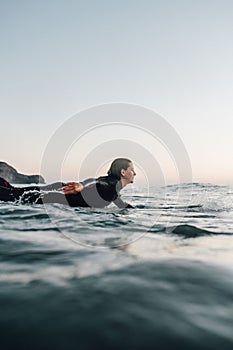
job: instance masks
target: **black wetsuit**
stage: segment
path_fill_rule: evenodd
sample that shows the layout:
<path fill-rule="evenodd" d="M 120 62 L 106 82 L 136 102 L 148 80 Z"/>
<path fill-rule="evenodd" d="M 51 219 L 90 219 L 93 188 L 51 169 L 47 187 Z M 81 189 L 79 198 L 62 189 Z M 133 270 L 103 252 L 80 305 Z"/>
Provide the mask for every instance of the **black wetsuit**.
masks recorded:
<path fill-rule="evenodd" d="M 113 202 L 120 208 L 134 208 L 130 204 L 123 202 L 120 196 L 119 192 L 121 188 L 121 182 L 112 176 L 103 176 L 103 177 L 87 179 L 81 182 L 85 188 L 81 192 L 74 194 L 68 194 L 66 195 L 61 192 L 57 192 L 66 184 L 61 182 L 57 182 L 49 185 L 41 186 L 15 187 L 2 178 L 0 178 L 0 201 L 11 202 L 15 202 L 19 200 L 22 204 L 29 203 L 41 204 L 48 203 L 58 203 L 68 205 L 72 207 L 90 207 L 103 208 Z"/>

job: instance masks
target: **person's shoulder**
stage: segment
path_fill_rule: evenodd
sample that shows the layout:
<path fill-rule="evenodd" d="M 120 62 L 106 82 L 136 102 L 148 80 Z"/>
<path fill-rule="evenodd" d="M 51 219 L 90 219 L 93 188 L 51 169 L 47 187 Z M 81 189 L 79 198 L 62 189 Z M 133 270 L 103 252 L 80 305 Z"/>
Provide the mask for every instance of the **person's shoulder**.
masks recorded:
<path fill-rule="evenodd" d="M 98 183 L 105 185 L 115 186 L 118 181 L 118 180 L 108 175 L 106 176 L 102 176 L 97 178 Z"/>
<path fill-rule="evenodd" d="M 98 181 L 102 181 L 107 180 L 108 176 L 101 176 L 97 178 Z"/>
<path fill-rule="evenodd" d="M 97 178 L 97 183 L 101 185 L 101 184 L 104 185 L 108 185 L 109 183 L 109 181 L 108 176 L 101 176 Z"/>

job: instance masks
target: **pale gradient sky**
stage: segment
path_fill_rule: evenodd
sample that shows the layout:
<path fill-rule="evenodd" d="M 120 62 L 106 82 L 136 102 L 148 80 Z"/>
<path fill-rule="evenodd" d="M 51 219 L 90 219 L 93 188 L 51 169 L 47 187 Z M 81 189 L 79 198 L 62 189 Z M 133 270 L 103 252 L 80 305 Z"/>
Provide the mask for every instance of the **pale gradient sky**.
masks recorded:
<path fill-rule="evenodd" d="M 191 0 L 113 1 L 109 0 L 89 1 L 67 0 L 31 1 L 10 1 L 0 1 L 0 67 L 1 84 L 0 88 L 1 144 L 0 159 L 8 162 L 21 172 L 30 173 L 38 173 L 45 148 L 52 135 L 67 119 L 81 110 L 104 103 L 117 102 L 133 103 L 153 110 L 166 119 L 174 128 L 181 137 L 191 159 L 194 181 L 218 183 L 233 183 L 233 165 L 232 160 L 233 140 L 232 136 L 233 124 L 233 44 L 233 0 Z M 73 177 L 73 172 L 69 173 L 65 177 Z"/>

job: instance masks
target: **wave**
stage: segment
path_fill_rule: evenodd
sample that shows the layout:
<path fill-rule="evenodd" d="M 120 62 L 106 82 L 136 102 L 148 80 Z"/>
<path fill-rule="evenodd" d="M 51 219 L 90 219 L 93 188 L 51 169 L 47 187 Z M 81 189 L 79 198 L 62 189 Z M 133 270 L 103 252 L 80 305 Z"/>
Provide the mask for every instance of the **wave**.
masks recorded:
<path fill-rule="evenodd" d="M 56 284 L 52 278 L 43 280 L 43 274 L 36 274 L 30 275 L 26 283 L 8 281 L 0 282 L 1 310 L 0 316 L 1 338 L 2 349 L 28 349 L 41 350 L 46 340 L 46 348 L 52 350 L 97 349 L 132 349 L 139 350 L 145 348 L 145 339 L 147 339 L 146 350 L 176 348 L 180 350 L 193 349 L 208 349 L 217 350 L 221 347 L 225 350 L 231 350 L 233 345 L 232 326 L 233 311 L 232 307 L 233 289 L 232 272 L 219 267 L 187 261 L 139 261 L 133 263 L 82 277 L 75 270 L 72 276 L 67 272 L 67 284 Z M 115 259 L 119 259 L 119 255 L 112 251 L 112 255 L 116 255 Z M 103 252 L 100 258 L 97 262 L 103 261 Z M 114 266 L 111 260 L 110 266 Z"/>
<path fill-rule="evenodd" d="M 7 205 L 4 203 L 1 207 L 1 216 L 4 220 L 8 218 L 16 220 L 17 219 L 21 220 L 22 219 L 41 219 L 48 218 L 48 214 L 44 212 L 44 208 L 39 206 L 36 207 L 32 205 L 28 206 L 11 203 L 7 203 Z"/>
<path fill-rule="evenodd" d="M 161 187 L 161 188 L 165 188 L 173 190 L 179 189 L 192 188 L 211 188 L 215 189 L 220 188 L 226 188 L 229 186 L 225 185 L 220 185 L 211 183 L 193 182 L 187 183 L 181 183 L 173 184 L 162 186 Z"/>
<path fill-rule="evenodd" d="M 200 228 L 192 225 L 184 224 L 185 225 L 171 226 L 166 227 L 161 225 L 156 225 L 149 230 L 149 232 L 158 233 L 164 233 L 171 234 L 183 237 L 184 238 L 192 238 L 205 236 L 216 235 L 233 235 L 233 233 L 219 232 L 215 232 Z"/>
<path fill-rule="evenodd" d="M 64 250 L 47 250 L 47 251 L 40 249 L 37 250 L 30 247 L 29 248 L 24 250 L 16 249 L 16 245 L 14 251 L 1 251 L 1 254 L 0 261 L 8 261 L 12 263 L 22 263 L 20 264 L 29 263 L 34 263 L 38 262 L 42 263 L 46 265 L 47 264 L 52 260 L 56 260 L 56 264 L 63 265 L 67 264 L 71 264 L 71 263 L 67 257 L 67 259 L 63 258 L 67 255 L 68 256 L 73 255 Z"/>

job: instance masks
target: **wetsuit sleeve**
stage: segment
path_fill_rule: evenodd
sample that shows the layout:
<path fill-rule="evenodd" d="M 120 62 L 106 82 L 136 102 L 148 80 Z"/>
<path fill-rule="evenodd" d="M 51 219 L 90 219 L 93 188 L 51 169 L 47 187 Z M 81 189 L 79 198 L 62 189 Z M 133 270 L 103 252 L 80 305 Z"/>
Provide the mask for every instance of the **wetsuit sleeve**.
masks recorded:
<path fill-rule="evenodd" d="M 84 187 L 85 188 L 91 185 L 93 185 L 99 183 L 98 179 L 94 178 L 90 178 L 86 179 L 80 182 Z"/>
<path fill-rule="evenodd" d="M 57 183 L 47 184 L 49 185 L 40 186 L 40 190 L 45 191 L 57 191 L 62 189 L 66 184 L 67 183 L 59 182 L 55 182 Z M 96 184 L 98 183 L 98 179 L 93 178 L 89 178 L 87 179 L 79 182 L 84 186 L 84 188 L 94 184 Z"/>
<path fill-rule="evenodd" d="M 134 208 L 133 206 L 123 201 L 119 195 L 116 200 L 113 201 L 114 204 L 120 208 Z"/>

